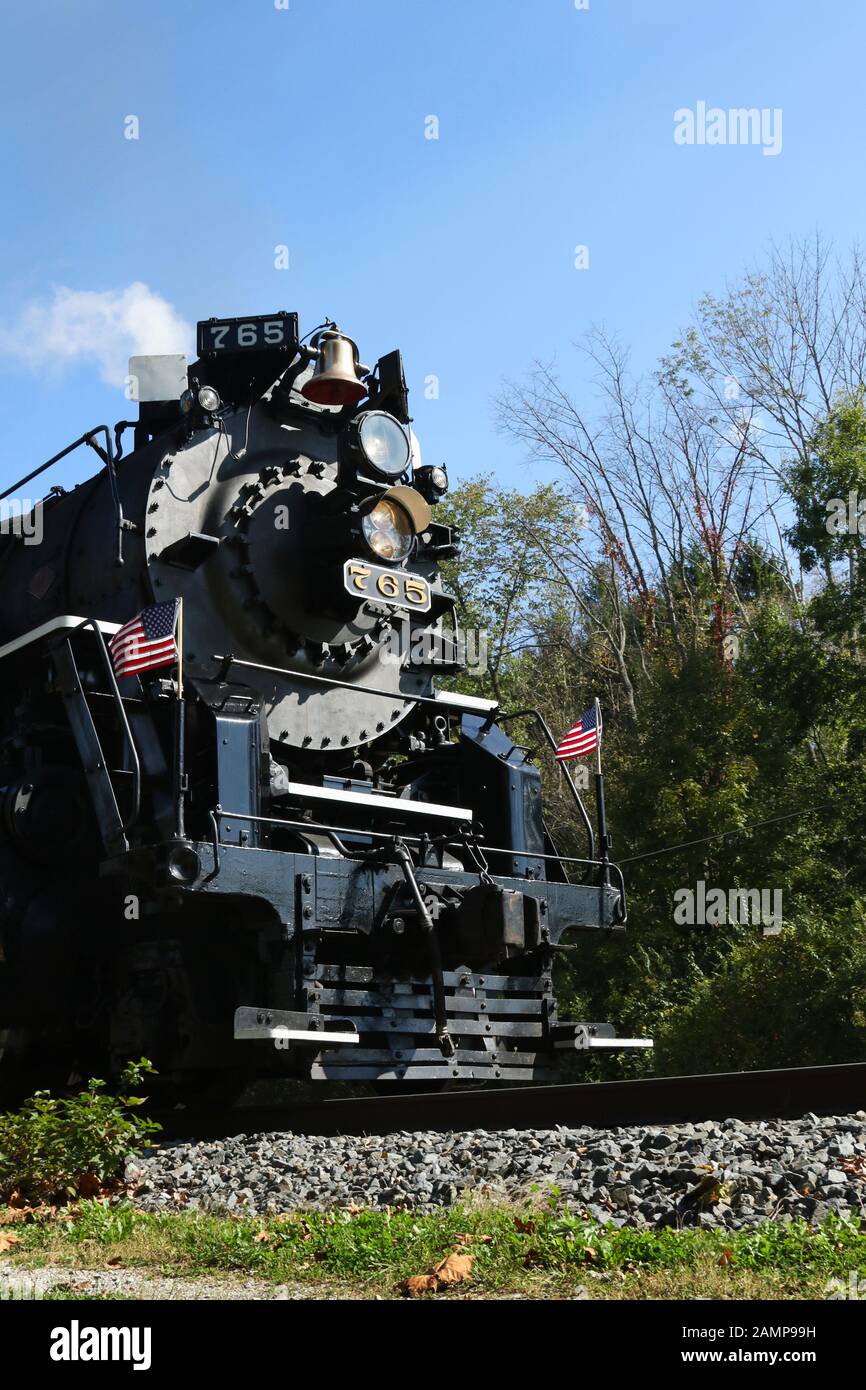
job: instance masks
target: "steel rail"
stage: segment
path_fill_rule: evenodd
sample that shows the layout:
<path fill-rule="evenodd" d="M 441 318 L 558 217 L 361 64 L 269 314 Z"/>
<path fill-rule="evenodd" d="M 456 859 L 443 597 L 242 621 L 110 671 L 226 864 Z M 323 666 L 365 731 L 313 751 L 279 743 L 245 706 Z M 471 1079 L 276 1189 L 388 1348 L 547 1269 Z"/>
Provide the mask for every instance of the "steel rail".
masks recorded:
<path fill-rule="evenodd" d="M 168 1139 L 204 1139 L 262 1132 L 322 1135 L 384 1135 L 401 1131 L 446 1131 L 573 1128 L 587 1126 L 602 1129 L 625 1126 L 686 1123 L 733 1118 L 752 1120 L 852 1113 L 866 1108 L 866 1062 L 828 1066 L 529 1087 L 472 1088 L 433 1094 L 407 1094 L 289 1103 L 283 1106 L 239 1106 L 235 1109 L 154 1111 Z"/>

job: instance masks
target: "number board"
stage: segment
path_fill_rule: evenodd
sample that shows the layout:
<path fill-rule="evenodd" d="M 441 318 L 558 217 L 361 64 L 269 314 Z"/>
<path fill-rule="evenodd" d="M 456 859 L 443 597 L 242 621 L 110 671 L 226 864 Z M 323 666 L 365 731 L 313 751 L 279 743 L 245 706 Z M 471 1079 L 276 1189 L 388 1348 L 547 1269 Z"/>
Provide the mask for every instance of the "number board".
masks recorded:
<path fill-rule="evenodd" d="M 344 584 L 346 591 L 354 597 L 426 613 L 431 609 L 431 590 L 427 580 L 419 576 L 402 571 L 369 564 L 356 560 L 348 560 L 344 566 Z"/>
<path fill-rule="evenodd" d="M 279 312 L 271 315 L 201 321 L 197 324 L 197 349 L 199 356 L 217 356 L 251 351 L 258 352 L 296 349 L 298 340 L 298 314 Z"/>

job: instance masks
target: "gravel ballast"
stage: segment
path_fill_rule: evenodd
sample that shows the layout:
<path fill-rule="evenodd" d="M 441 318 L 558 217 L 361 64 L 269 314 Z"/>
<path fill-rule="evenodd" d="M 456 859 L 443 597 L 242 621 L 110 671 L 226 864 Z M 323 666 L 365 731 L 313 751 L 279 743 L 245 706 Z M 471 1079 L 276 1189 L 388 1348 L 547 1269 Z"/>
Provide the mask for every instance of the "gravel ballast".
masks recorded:
<path fill-rule="evenodd" d="M 215 1141 L 165 1144 L 127 1164 L 127 1178 L 142 1209 L 274 1214 L 299 1209 L 408 1207 L 425 1213 L 457 1202 L 556 1197 L 563 1205 L 594 1220 L 643 1228 L 678 1226 L 744 1228 L 765 1221 L 801 1218 L 817 1227 L 830 1216 L 860 1215 L 866 1201 L 866 1111 L 847 1116 L 747 1122 L 733 1119 L 695 1124 L 630 1128 L 398 1133 L 383 1137 L 320 1137 L 278 1133 L 242 1135 Z"/>

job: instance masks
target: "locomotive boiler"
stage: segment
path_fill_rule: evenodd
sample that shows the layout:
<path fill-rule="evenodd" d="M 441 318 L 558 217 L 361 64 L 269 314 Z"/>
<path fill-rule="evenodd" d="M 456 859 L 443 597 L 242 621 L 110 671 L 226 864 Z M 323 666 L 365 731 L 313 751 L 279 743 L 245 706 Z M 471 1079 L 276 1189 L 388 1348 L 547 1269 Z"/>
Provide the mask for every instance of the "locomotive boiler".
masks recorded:
<path fill-rule="evenodd" d="M 195 363 L 173 355 L 131 359 L 129 379 L 139 418 L 93 429 L 3 494 L 15 498 L 76 447 L 96 450 L 99 471 L 69 491 L 55 486 L 0 537 L 0 1076 L 44 1082 L 83 1073 L 117 1074 L 128 1057 L 149 1056 L 166 1088 L 183 1099 L 235 1088 L 257 1075 L 402 1084 L 550 1080 L 562 1049 L 647 1045 L 601 1024 L 559 1020 L 551 970 L 565 932 L 623 930 L 626 914 L 623 879 L 608 855 L 603 813 L 598 836 L 569 778 L 588 849 L 580 862 L 561 858 L 544 822 L 539 771 L 509 732 L 511 716 L 491 701 L 436 687 L 461 669 L 462 634 L 439 572 L 460 538 L 435 512 L 448 486 L 444 468 L 423 465 L 411 423 L 402 357 L 394 351 L 365 368 L 355 343 L 330 322 L 302 341 L 295 314 L 200 322 Z M 118 663 L 111 639 L 143 613 L 175 613 L 173 659 L 154 667 Z"/>

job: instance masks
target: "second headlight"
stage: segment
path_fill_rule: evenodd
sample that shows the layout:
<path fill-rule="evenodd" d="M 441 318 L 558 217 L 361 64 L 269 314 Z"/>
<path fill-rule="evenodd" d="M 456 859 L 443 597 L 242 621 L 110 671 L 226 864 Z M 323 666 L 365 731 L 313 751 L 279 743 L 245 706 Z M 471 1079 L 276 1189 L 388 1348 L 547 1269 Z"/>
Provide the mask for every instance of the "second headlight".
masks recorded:
<path fill-rule="evenodd" d="M 383 497 L 362 517 L 361 526 L 363 536 L 370 550 L 377 558 L 387 561 L 401 561 L 409 554 L 414 539 L 415 529 L 408 512 L 393 499 Z"/>

